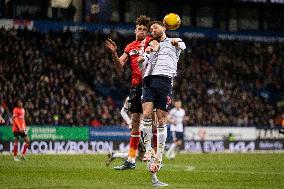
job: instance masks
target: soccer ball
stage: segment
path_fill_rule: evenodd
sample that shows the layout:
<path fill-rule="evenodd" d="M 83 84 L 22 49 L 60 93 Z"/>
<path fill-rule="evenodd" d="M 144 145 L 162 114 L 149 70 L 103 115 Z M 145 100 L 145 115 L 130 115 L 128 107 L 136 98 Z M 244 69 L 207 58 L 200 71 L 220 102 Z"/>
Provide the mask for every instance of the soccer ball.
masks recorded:
<path fill-rule="evenodd" d="M 171 30 L 177 30 L 175 29 L 179 28 L 180 24 L 181 24 L 181 20 L 179 16 L 177 14 L 173 13 L 170 13 L 168 14 L 164 17 L 163 22 L 165 25 L 166 29 Z"/>
<path fill-rule="evenodd" d="M 151 173 L 155 173 L 159 171 L 161 167 L 154 159 L 152 159 L 147 163 L 148 169 Z"/>

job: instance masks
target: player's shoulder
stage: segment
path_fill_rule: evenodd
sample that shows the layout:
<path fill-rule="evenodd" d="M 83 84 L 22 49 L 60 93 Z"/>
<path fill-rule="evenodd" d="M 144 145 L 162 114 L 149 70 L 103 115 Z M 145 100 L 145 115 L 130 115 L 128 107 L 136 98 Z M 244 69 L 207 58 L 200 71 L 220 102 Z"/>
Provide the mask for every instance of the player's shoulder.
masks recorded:
<path fill-rule="evenodd" d="M 173 107 L 170 111 L 170 113 L 172 113 L 176 112 L 176 109 L 174 108 Z"/>
<path fill-rule="evenodd" d="M 149 43 L 150 42 L 153 40 L 152 36 L 149 35 L 147 36 L 146 37 L 144 40 Z"/>
<path fill-rule="evenodd" d="M 137 41 L 135 40 L 133 41 L 129 43 L 128 43 L 126 47 L 129 47 L 127 48 L 132 47 L 136 45 L 137 45 Z"/>
<path fill-rule="evenodd" d="M 182 39 L 177 37 L 171 38 L 168 37 L 167 39 L 171 41 L 174 40 L 176 40 L 180 42 L 180 41 L 184 41 Z"/>
<path fill-rule="evenodd" d="M 129 53 L 134 47 L 135 49 L 137 45 L 137 41 L 133 41 L 129 43 L 128 42 L 127 46 L 126 46 L 124 51 L 127 53 Z"/>

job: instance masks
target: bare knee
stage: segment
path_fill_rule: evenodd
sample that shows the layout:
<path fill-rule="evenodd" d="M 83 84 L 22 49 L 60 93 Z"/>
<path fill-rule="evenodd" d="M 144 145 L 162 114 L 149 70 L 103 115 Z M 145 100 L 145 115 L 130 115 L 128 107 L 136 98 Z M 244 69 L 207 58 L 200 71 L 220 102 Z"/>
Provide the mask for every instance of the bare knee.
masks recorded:
<path fill-rule="evenodd" d="M 144 120 L 145 118 L 150 119 L 152 119 L 153 110 L 153 106 L 152 102 L 147 102 L 143 104 L 143 116 Z"/>

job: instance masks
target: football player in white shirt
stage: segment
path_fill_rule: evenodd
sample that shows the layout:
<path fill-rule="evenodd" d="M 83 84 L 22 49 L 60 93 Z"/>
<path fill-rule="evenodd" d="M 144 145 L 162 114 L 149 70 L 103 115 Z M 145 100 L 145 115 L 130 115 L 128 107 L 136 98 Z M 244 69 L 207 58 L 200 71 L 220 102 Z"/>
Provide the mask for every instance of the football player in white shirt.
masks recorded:
<path fill-rule="evenodd" d="M 148 169 L 152 174 L 157 172 L 160 170 L 162 163 L 162 156 L 164 151 L 165 143 L 167 135 L 167 115 L 168 117 L 167 108 L 168 94 L 170 94 L 172 90 L 173 79 L 177 74 L 177 64 L 181 51 L 186 48 L 185 43 L 179 38 L 168 38 L 165 33 L 166 29 L 164 23 L 157 21 L 153 21 L 151 25 L 150 29 L 153 39 L 158 42 L 157 49 L 153 47 L 153 52 L 148 53 L 150 54 L 145 53 L 142 60 L 144 61 L 143 66 L 146 70 L 144 75 L 143 82 L 142 94 L 143 112 L 143 121 L 144 131 L 146 132 L 146 136 L 150 136 L 147 134 L 152 132 L 152 126 L 153 122 L 152 118 L 153 112 L 153 107 L 157 108 L 157 116 L 158 120 L 157 131 L 157 151 L 154 158 L 151 159 L 148 164 Z M 158 187 L 169 186 L 165 183 L 160 183 Z M 152 182 L 154 187 L 156 182 L 152 175 Z M 148 63 L 144 62 L 147 61 Z"/>
<path fill-rule="evenodd" d="M 176 148 L 180 147 L 182 145 L 183 139 L 183 122 L 185 118 L 185 111 L 182 107 L 182 103 L 180 100 L 176 100 L 178 101 L 175 101 L 175 106 L 174 108 L 170 110 L 168 118 L 169 121 L 171 126 L 170 131 L 171 129 L 173 140 L 173 142 L 170 147 L 166 155 L 167 158 L 170 159 L 174 159 L 176 155 Z"/>

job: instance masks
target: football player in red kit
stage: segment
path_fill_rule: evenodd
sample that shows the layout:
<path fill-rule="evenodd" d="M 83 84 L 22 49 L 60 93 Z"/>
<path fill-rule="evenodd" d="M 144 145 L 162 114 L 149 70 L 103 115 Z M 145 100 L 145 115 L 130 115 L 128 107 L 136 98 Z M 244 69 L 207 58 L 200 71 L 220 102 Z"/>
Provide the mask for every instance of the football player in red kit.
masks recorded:
<path fill-rule="evenodd" d="M 24 160 L 26 159 L 25 156 L 30 143 L 30 141 L 27 135 L 26 125 L 25 120 L 25 111 L 23 107 L 23 103 L 21 100 L 17 100 L 16 103 L 16 104 L 13 110 L 13 125 L 12 129 L 14 136 L 14 140 L 13 153 L 15 162 L 21 160 L 17 157 L 18 149 L 19 137 L 22 137 L 24 140 L 24 146 L 22 152 L 21 159 Z"/>
<path fill-rule="evenodd" d="M 114 169 L 118 170 L 135 169 L 136 165 L 135 161 L 140 138 L 140 132 L 141 132 L 139 128 L 142 114 L 142 105 L 141 101 L 142 91 L 142 79 L 141 72 L 139 68 L 138 57 L 142 55 L 149 44 L 152 38 L 148 36 L 150 20 L 150 18 L 145 16 L 139 16 L 136 20 L 136 26 L 135 33 L 136 39 L 132 42 L 128 44 L 124 50 L 124 53 L 119 57 L 117 53 L 117 46 L 113 40 L 109 39 L 106 42 L 106 48 L 111 52 L 112 58 L 117 70 L 121 71 L 129 59 L 132 76 L 130 92 L 129 97 L 129 106 L 128 108 L 131 113 L 131 123 L 132 125 L 130 141 L 130 148 L 128 154 L 128 158 L 122 165 L 114 167 Z"/>

